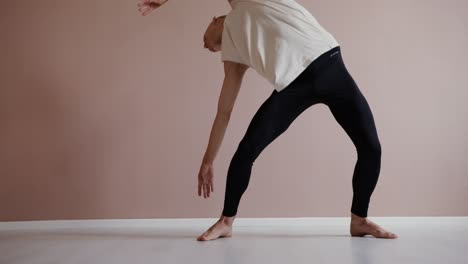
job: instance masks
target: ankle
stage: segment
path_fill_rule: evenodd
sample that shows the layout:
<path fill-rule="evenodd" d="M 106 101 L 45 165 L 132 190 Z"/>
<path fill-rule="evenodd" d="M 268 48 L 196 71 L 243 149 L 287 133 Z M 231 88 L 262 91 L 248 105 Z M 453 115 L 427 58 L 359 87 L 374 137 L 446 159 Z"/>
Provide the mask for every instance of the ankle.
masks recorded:
<path fill-rule="evenodd" d="M 351 213 L 351 221 L 354 222 L 359 222 L 357 223 L 365 222 L 367 221 L 367 217 L 362 217 L 358 216 L 353 213 Z"/>
<path fill-rule="evenodd" d="M 231 226 L 232 225 L 235 218 L 235 216 L 230 217 L 222 215 L 223 216 L 221 216 L 219 221 L 223 223 L 224 224 Z"/>

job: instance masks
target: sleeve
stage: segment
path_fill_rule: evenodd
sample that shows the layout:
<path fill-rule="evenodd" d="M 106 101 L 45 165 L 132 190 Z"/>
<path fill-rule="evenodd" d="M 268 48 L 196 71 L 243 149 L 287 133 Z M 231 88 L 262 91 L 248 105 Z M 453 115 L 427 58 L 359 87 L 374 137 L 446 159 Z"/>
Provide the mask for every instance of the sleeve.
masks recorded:
<path fill-rule="evenodd" d="M 236 48 L 231 34 L 230 29 L 227 24 L 228 23 L 225 23 L 222 35 L 221 52 L 221 61 L 230 61 L 239 63 L 243 64 L 247 64 L 241 59 L 238 49 Z"/>

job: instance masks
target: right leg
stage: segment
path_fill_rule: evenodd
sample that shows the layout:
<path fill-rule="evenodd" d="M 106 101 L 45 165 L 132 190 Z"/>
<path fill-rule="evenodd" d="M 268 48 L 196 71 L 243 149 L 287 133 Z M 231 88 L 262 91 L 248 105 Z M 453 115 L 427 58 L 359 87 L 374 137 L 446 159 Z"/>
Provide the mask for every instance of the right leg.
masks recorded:
<path fill-rule="evenodd" d="M 297 82 L 292 86 L 287 88 L 279 92 L 275 90 L 267 100 L 263 103 L 254 116 L 251 121 L 244 136 L 240 142 L 236 151 L 231 160 L 228 171 L 225 192 L 224 206 L 222 216 L 229 217 L 235 216 L 242 196 L 248 186 L 251 174 L 253 164 L 262 151 L 274 140 L 281 135 L 302 112 L 309 107 L 317 102 L 314 98 L 307 97 L 305 93 L 307 86 L 305 82 Z"/>
<path fill-rule="evenodd" d="M 232 224 L 236 215 L 240 200 L 248 185 L 253 164 L 256 159 L 265 148 L 275 139 L 284 132 L 297 117 L 305 110 L 309 107 L 318 102 L 310 84 L 310 80 L 304 75 L 300 76 L 287 87 L 279 92 L 275 90 L 260 107 L 253 117 L 244 136 L 240 142 L 236 151 L 232 159 L 228 169 L 225 193 L 224 207 L 220 219 L 197 239 L 201 241 L 211 240 L 221 237 L 230 237 L 232 234 Z"/>

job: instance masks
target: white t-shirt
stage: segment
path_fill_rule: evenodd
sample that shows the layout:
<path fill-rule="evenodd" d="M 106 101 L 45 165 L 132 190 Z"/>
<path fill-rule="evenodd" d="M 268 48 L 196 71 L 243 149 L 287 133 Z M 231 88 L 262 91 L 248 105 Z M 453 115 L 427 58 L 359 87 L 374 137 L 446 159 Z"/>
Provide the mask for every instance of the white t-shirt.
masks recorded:
<path fill-rule="evenodd" d="M 233 8 L 227 15 L 224 22 L 224 30 L 222 35 L 221 54 L 221 61 L 231 61 L 241 63 L 249 66 L 271 83 L 278 92 L 284 89 L 314 60 L 325 52 L 339 45 L 335 38 L 320 25 L 310 12 L 294 0 L 231 0 L 230 4 Z"/>

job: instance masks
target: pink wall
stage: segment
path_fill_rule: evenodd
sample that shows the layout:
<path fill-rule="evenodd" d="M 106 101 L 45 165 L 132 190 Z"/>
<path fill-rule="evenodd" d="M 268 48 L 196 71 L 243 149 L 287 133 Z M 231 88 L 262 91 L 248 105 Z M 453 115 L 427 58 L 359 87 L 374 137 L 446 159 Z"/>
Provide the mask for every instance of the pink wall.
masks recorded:
<path fill-rule="evenodd" d="M 135 1 L 31 1 L 4 1 L 0 3 L 1 56 L 0 67 L 0 220 L 141 218 L 218 217 L 222 209 L 227 168 L 237 145 L 256 110 L 272 91 L 272 86 L 249 69 L 215 165 L 215 191 L 208 200 L 197 196 L 197 175 L 214 117 L 223 76 L 219 53 L 214 55 L 203 48 L 202 36 L 212 16 L 225 14 L 230 6 L 224 0 L 172 1 L 145 18 L 138 13 Z M 406 1 L 344 0 L 312 1 L 299 0 L 342 45 L 343 57 L 349 70 L 365 95 L 373 111 L 383 150 L 381 174 L 369 211 L 369 216 L 411 216 L 468 215 L 468 123 L 467 90 L 468 4 L 465 0 L 424 0 Z M 279 217 L 348 216 L 352 197 L 351 178 L 357 155 L 353 144 L 324 105 L 316 105 L 304 112 L 287 131 L 269 146 L 258 158 L 253 169 L 250 185 L 241 202 L 238 217 Z"/>

